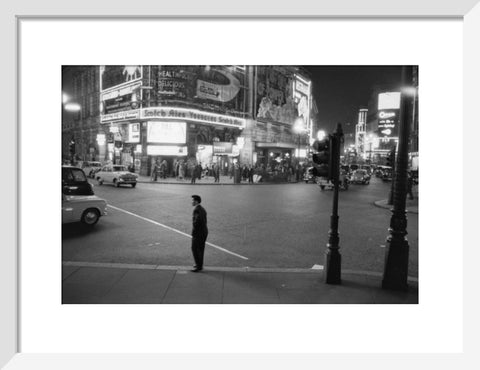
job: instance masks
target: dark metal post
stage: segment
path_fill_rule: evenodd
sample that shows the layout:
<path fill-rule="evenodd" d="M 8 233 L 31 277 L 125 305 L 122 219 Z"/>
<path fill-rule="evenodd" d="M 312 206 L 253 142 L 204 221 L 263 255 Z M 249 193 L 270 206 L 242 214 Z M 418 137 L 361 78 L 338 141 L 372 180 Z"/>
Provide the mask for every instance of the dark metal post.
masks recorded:
<path fill-rule="evenodd" d="M 395 164 L 396 158 L 396 151 L 394 147 L 390 152 L 390 155 L 389 153 L 392 163 L 392 175 L 391 184 L 388 201 L 388 205 L 393 205 L 394 184 L 395 182 L 395 170 L 396 168 Z"/>
<path fill-rule="evenodd" d="M 334 194 L 332 211 L 330 223 L 329 239 L 327 245 L 327 249 L 325 253 L 325 262 L 324 279 L 327 284 L 341 284 L 341 255 L 339 252 L 339 242 L 338 223 L 339 219 L 338 212 L 339 182 L 339 168 L 340 146 L 343 136 L 343 132 L 340 124 L 338 124 L 336 132 L 331 137 L 331 147 L 330 151 L 331 163 L 331 180 L 334 185 Z"/>
<path fill-rule="evenodd" d="M 407 233 L 406 201 L 407 189 L 408 146 L 409 140 L 411 118 L 411 111 L 410 107 L 411 99 L 402 92 L 401 102 L 399 132 L 398 153 L 397 153 L 394 183 L 394 199 L 389 231 L 390 235 L 387 237 L 385 261 L 384 271 L 383 275 L 382 288 L 398 290 L 407 290 L 408 265 L 409 255 L 409 245 L 406 237 Z M 405 66 L 402 72 L 402 79 L 404 87 L 412 83 L 412 77 L 413 67 Z"/>
<path fill-rule="evenodd" d="M 74 138 L 73 135 L 69 143 L 70 161 L 72 166 L 76 165 L 75 164 L 75 160 L 76 144 L 76 143 Z"/>

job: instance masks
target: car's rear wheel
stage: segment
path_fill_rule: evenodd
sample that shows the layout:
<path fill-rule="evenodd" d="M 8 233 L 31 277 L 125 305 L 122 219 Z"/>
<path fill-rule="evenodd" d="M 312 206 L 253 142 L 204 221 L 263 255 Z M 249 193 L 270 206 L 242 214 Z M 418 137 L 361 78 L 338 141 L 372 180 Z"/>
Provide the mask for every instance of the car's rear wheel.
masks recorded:
<path fill-rule="evenodd" d="M 87 226 L 91 226 L 95 225 L 98 221 L 100 217 L 100 212 L 96 209 L 91 208 L 84 211 L 81 218 L 81 222 L 85 225 Z"/>
<path fill-rule="evenodd" d="M 136 183 L 132 183 L 131 185 L 133 189 L 134 188 L 136 187 Z"/>
<path fill-rule="evenodd" d="M 99 177 L 97 177 L 98 186 L 99 185 L 103 185 L 103 180 Z"/>
<path fill-rule="evenodd" d="M 325 186 L 324 185 L 320 185 L 321 190 L 324 190 L 325 188 Z"/>

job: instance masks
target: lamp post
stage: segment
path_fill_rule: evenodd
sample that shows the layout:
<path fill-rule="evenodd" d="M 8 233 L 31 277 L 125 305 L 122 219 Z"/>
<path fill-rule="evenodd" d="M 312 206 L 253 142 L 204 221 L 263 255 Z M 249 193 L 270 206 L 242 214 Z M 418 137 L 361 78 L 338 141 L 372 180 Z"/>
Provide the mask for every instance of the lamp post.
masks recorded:
<path fill-rule="evenodd" d="M 340 149 L 343 138 L 343 131 L 340 123 L 338 122 L 336 132 L 332 135 L 331 144 L 331 168 L 330 170 L 332 174 L 331 178 L 334 185 L 332 212 L 330 219 L 330 226 L 329 237 L 325 254 L 325 260 L 324 279 L 327 284 L 341 284 L 341 255 L 339 251 L 339 239 L 338 226 L 339 220 L 338 211 L 339 189 L 340 182 L 339 179 L 339 169 L 340 165 L 339 161 L 340 157 Z"/>
<path fill-rule="evenodd" d="M 395 165 L 395 175 L 392 181 L 394 182 L 393 205 L 389 231 L 390 235 L 387 237 L 385 263 L 382 284 L 382 288 L 397 290 L 406 290 L 408 273 L 409 245 L 406 237 L 407 233 L 406 201 L 407 189 L 408 144 L 409 143 L 410 125 L 413 115 L 410 108 L 412 101 L 411 96 L 403 91 L 401 98 L 398 147 Z M 405 85 L 412 82 L 413 66 L 404 66 L 402 72 L 402 80 Z"/>

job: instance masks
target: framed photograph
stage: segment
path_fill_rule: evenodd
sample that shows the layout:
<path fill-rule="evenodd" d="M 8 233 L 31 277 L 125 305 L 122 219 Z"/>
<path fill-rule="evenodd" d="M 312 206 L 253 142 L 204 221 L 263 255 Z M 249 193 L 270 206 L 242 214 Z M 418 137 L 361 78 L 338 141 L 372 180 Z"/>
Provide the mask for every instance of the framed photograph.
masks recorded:
<path fill-rule="evenodd" d="M 480 4 L 475 0 L 445 1 L 442 7 L 428 1 L 398 5 L 365 0 L 363 9 L 346 0 L 337 9 L 327 3 L 301 2 L 293 14 L 287 1 L 260 8 L 246 3 L 240 7 L 215 7 L 214 1 L 204 3 L 203 11 L 179 12 L 161 4 L 153 14 L 145 3 L 133 13 L 116 5 L 113 13 L 89 3 L 80 14 L 75 8 L 41 13 L 29 0 L 3 6 L 6 81 L 9 88 L 2 92 L 6 108 L 6 182 L 2 184 L 4 247 L 0 249 L 2 294 L 0 364 L 6 368 L 88 368 L 223 367 L 313 366 L 317 363 L 348 368 L 365 361 L 367 367 L 382 368 L 392 362 L 416 368 L 427 361 L 443 368 L 446 355 L 457 368 L 473 368 L 478 361 L 472 349 L 472 329 L 477 328 L 475 290 L 475 215 L 479 205 L 476 142 L 480 134 L 475 114 L 478 85 Z M 408 275 L 391 269 L 392 239 L 406 230 L 410 241 Z M 261 191 L 253 197 L 278 203 L 271 209 L 253 201 L 250 227 L 243 219 L 240 200 L 250 191 Z M 340 196 L 339 226 L 315 203 L 319 193 L 330 201 Z M 328 156 L 338 156 L 337 171 L 322 172 L 321 154 L 328 142 Z M 384 208 L 373 216 L 358 210 L 358 197 Z M 402 122 L 409 121 L 413 129 L 408 148 L 402 144 Z M 298 274 L 271 290 L 266 275 L 272 280 L 279 274 Z M 209 215 L 209 238 L 198 230 L 204 217 L 203 204 Z M 407 99 L 407 91 L 385 86 L 390 81 L 391 86 L 408 81 L 415 92 Z M 384 221 L 385 242 L 379 242 L 372 224 Z M 232 183 L 209 194 L 218 167 L 219 181 Z M 347 100 L 364 83 L 363 104 Z M 399 190 L 417 173 L 418 190 Z M 390 203 L 376 194 L 393 184 Z M 316 220 L 321 220 L 322 237 L 311 239 Z M 298 217 L 296 223 L 282 218 L 282 207 Z M 204 269 L 197 243 L 207 245 Z M 416 203 L 402 204 L 401 194 L 417 197 Z M 247 273 L 257 274 L 244 290 Z M 342 258 L 331 257 L 337 245 Z M 210 293 L 220 283 L 220 296 Z M 62 176 L 62 200 L 57 190 Z M 407 226 L 401 229 L 406 207 Z M 346 287 L 340 300 L 338 286 Z M 343 276 L 336 279 L 335 266 Z"/>

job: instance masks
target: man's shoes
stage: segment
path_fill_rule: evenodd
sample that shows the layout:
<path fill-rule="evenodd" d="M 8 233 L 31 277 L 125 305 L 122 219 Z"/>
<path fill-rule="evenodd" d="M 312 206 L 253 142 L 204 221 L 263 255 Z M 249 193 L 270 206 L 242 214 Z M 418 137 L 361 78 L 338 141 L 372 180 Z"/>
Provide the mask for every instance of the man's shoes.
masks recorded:
<path fill-rule="evenodd" d="M 195 267 L 190 271 L 193 272 L 198 272 L 202 271 L 202 268 Z"/>

